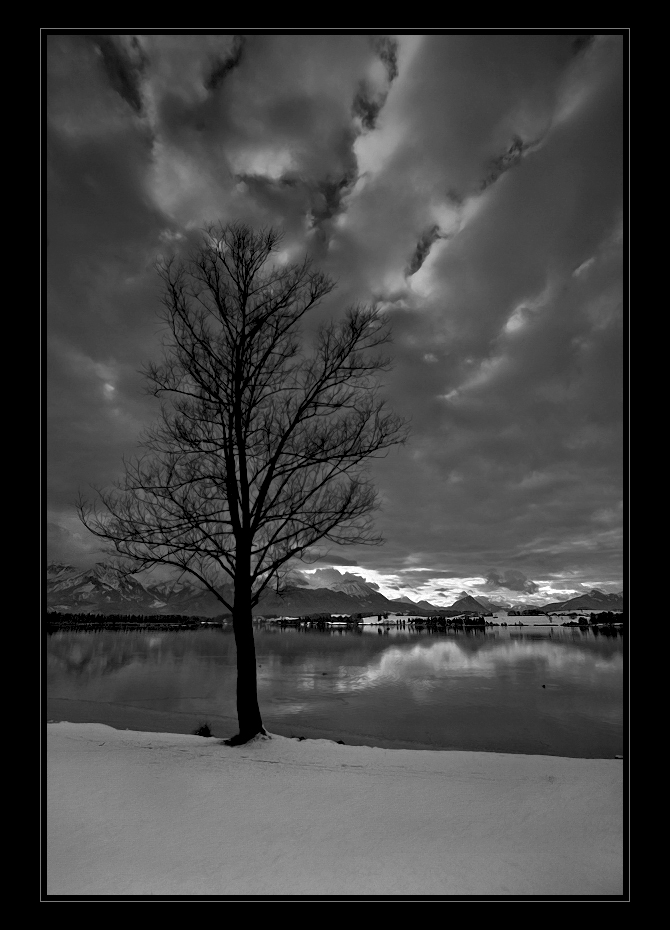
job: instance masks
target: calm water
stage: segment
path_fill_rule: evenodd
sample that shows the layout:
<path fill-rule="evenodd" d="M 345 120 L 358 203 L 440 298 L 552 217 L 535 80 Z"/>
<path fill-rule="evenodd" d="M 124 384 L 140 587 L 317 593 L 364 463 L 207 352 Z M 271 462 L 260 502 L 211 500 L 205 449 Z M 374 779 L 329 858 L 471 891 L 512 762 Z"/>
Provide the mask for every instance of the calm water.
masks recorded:
<path fill-rule="evenodd" d="M 259 698 L 265 726 L 272 732 L 287 736 L 340 739 L 347 743 L 399 748 L 476 750 L 609 758 L 624 753 L 624 638 L 558 627 L 489 628 L 485 631 L 434 633 L 394 629 L 380 635 L 375 627 L 360 632 L 283 629 L 262 624 L 256 630 Z M 232 630 L 203 630 L 173 632 L 57 632 L 46 637 L 47 719 L 102 722 L 118 728 L 187 733 L 207 721 L 215 736 L 226 737 L 236 732 L 235 699 L 235 651 Z"/>

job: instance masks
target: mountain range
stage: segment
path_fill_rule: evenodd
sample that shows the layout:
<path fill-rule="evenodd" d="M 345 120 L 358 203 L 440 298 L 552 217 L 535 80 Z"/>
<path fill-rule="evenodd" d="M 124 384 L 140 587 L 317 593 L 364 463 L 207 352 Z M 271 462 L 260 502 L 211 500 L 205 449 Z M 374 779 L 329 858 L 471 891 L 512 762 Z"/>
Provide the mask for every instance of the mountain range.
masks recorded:
<path fill-rule="evenodd" d="M 547 604 L 542 610 L 549 611 L 586 610 L 599 610 L 604 611 L 621 610 L 625 609 L 624 591 L 608 594 L 602 592 L 597 589 L 592 589 L 588 594 L 580 595 L 565 601 Z"/>
<path fill-rule="evenodd" d="M 68 564 L 50 562 L 47 567 L 46 601 L 48 609 L 64 612 L 83 612 L 133 614 L 182 614 L 210 616 L 222 612 L 220 603 L 209 593 L 188 582 L 144 582 L 131 575 L 122 575 L 107 563 L 99 562 L 89 569 L 79 570 Z"/>
<path fill-rule="evenodd" d="M 52 562 L 47 565 L 46 609 L 68 613 L 91 613 L 153 615 L 169 615 L 176 614 L 209 617 L 226 613 L 225 608 L 212 593 L 187 580 L 153 582 L 130 575 L 121 575 L 111 564 L 99 562 L 89 569 L 81 570 L 63 563 Z M 448 608 L 437 606 L 423 600 L 415 602 L 406 597 L 390 599 L 358 575 L 330 569 L 319 569 L 311 573 L 295 572 L 286 578 L 279 593 L 271 590 L 265 593 L 254 613 L 259 616 L 300 615 L 319 613 L 342 614 L 378 614 L 410 611 L 419 615 L 438 613 L 452 614 L 493 612 L 512 607 L 506 603 L 495 603 L 482 596 L 475 597 L 465 592 Z M 623 592 L 615 595 L 593 590 L 590 594 L 538 608 L 542 610 L 613 610 L 624 609 Z"/>
<path fill-rule="evenodd" d="M 47 567 L 46 604 L 49 610 L 71 613 L 91 612 L 146 615 L 177 614 L 208 617 L 222 614 L 227 611 L 212 593 L 189 581 L 173 581 L 151 582 L 128 575 L 121 575 L 109 564 L 101 562 L 88 569 L 80 570 L 63 563 L 50 562 Z M 297 573 L 286 578 L 280 592 L 266 591 L 254 613 L 260 616 L 324 613 L 384 613 L 411 610 L 423 615 L 438 612 L 440 608 L 425 601 L 416 604 L 409 600 L 391 600 L 358 576 L 343 574 L 331 569 L 323 569 L 324 575 L 317 578 Z"/>

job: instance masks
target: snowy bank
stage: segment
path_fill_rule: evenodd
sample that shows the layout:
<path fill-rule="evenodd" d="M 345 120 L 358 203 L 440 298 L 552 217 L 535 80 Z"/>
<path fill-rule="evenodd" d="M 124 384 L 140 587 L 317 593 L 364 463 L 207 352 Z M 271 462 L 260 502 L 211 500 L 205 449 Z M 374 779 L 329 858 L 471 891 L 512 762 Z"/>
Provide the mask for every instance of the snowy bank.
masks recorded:
<path fill-rule="evenodd" d="M 47 726 L 47 895 L 207 895 L 276 896 L 553 895 L 623 895 L 623 761 L 473 752 L 396 750 L 341 745 L 325 740 L 295 740 L 277 736 L 235 748 L 225 747 L 218 738 L 118 730 L 99 724 L 55 723 Z"/>

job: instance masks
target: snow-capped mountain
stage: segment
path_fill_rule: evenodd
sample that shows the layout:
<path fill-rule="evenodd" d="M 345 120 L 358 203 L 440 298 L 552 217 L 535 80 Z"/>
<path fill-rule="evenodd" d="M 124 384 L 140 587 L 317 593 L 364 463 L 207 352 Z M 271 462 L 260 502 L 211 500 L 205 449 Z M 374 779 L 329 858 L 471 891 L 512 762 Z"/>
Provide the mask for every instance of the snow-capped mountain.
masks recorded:
<path fill-rule="evenodd" d="M 306 613 L 310 610 L 337 613 L 357 613 L 361 612 L 380 613 L 414 610 L 419 614 L 436 613 L 443 609 L 424 600 L 416 602 L 407 597 L 388 598 L 379 591 L 377 585 L 368 582 L 360 575 L 348 572 L 342 573 L 332 567 L 308 572 L 295 571 L 289 575 L 281 592 L 283 603 L 295 605 L 291 608 L 294 612 Z M 264 598 L 260 606 L 270 605 L 270 598 Z M 322 607 L 311 607 L 312 604 L 322 604 Z M 304 609 L 300 610 L 300 605 L 304 605 Z"/>
<path fill-rule="evenodd" d="M 131 614 L 176 614 L 210 616 L 226 613 L 224 606 L 208 591 L 187 580 L 150 582 L 137 576 L 121 575 L 108 563 L 98 563 L 90 569 L 82 570 L 60 563 L 50 563 L 47 567 L 47 608 L 64 612 L 89 612 Z M 261 615 L 327 613 L 384 613 L 412 609 L 419 613 L 434 613 L 441 609 L 425 602 L 415 605 L 402 601 L 391 601 L 359 576 L 325 569 L 311 574 L 296 573 L 285 580 L 279 591 L 267 591 L 254 613 Z"/>
<path fill-rule="evenodd" d="M 211 615 L 222 612 L 221 605 L 211 594 L 187 582 L 170 582 L 148 583 L 135 576 L 122 574 L 110 563 L 100 562 L 88 569 L 81 570 L 65 564 L 52 562 L 47 565 L 46 599 L 48 608 L 65 612 L 99 612 L 129 614 L 175 613 Z"/>
<path fill-rule="evenodd" d="M 208 617 L 222 614 L 227 611 L 212 593 L 185 578 L 175 581 L 153 582 L 140 575 L 122 575 L 110 563 L 100 562 L 89 569 L 81 570 L 63 563 L 50 562 L 47 567 L 46 604 L 49 609 L 65 612 L 80 612 L 134 614 L 179 614 Z M 508 608 L 481 596 L 474 597 L 465 592 L 448 608 L 436 606 L 424 600 L 414 603 L 408 598 L 389 599 L 359 575 L 339 572 L 335 569 L 320 569 L 312 573 L 296 572 L 288 576 L 278 592 L 274 590 L 266 592 L 254 612 L 258 615 L 298 615 L 314 613 L 379 614 L 411 610 L 417 614 L 446 613 L 485 613 Z M 623 610 L 625 605 L 623 592 L 608 595 L 595 589 L 589 593 L 561 602 L 538 606 L 539 610 Z M 514 609 L 524 609 L 519 604 Z"/>
<path fill-rule="evenodd" d="M 118 596 L 132 599 L 147 589 L 131 576 L 122 575 L 109 564 L 101 562 L 96 564 L 91 568 L 83 571 L 79 571 L 67 565 L 50 563 L 47 569 L 48 592 L 55 594 L 69 592 L 70 596 L 80 600 L 84 600 L 97 594 L 103 594 L 111 596 L 111 592 L 117 592 Z"/>
<path fill-rule="evenodd" d="M 72 566 L 67 564 L 56 562 L 50 562 L 47 567 L 47 578 L 50 580 L 55 580 L 75 573 L 78 571 Z"/>

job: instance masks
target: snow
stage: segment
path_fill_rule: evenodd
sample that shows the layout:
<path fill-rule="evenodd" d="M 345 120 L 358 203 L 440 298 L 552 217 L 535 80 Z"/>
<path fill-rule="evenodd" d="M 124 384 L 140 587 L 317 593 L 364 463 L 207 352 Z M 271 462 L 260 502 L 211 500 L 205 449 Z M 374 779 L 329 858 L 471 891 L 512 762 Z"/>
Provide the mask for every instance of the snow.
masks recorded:
<path fill-rule="evenodd" d="M 342 745 L 326 740 L 295 740 L 275 735 L 232 749 L 216 738 L 120 730 L 105 725 L 64 723 L 47 725 L 46 894 L 58 896 L 337 896 L 566 896 L 623 896 L 623 761 L 616 759 L 585 759 L 474 752 L 398 750 Z"/>

